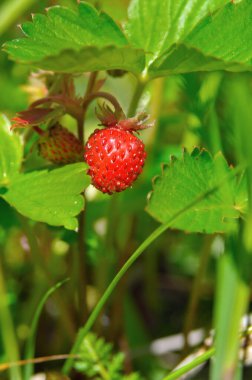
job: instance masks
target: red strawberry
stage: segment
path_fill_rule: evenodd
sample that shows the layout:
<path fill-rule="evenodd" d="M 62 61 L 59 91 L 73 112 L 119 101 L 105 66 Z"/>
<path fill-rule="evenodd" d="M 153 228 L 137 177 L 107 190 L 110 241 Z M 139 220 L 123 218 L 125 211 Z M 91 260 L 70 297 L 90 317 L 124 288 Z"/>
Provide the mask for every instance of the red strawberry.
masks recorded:
<path fill-rule="evenodd" d="M 83 152 L 84 148 L 80 140 L 73 134 L 59 124 L 57 123 L 42 134 L 38 142 L 39 154 L 44 158 L 56 164 L 66 164 L 83 161 Z"/>
<path fill-rule="evenodd" d="M 141 115 L 136 118 L 122 120 L 112 126 L 108 116 L 108 110 L 106 107 L 106 122 L 107 128 L 95 131 L 89 138 L 85 147 L 85 152 L 84 157 L 89 166 L 88 174 L 91 176 L 93 185 L 98 189 L 104 193 L 111 194 L 115 192 L 120 192 L 130 187 L 142 171 L 146 156 L 143 142 L 132 133 L 135 130 L 144 128 L 143 123 L 146 119 L 146 115 Z M 102 114 L 97 116 L 104 122 Z"/>

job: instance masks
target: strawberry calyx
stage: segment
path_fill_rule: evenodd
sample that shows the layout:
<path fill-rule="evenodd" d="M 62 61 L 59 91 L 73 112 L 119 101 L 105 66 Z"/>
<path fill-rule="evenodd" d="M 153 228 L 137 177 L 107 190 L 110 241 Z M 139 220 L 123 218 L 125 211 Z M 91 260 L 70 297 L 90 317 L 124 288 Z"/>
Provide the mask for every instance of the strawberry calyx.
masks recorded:
<path fill-rule="evenodd" d="M 125 114 L 121 110 L 117 110 L 113 111 L 105 102 L 103 105 L 99 105 L 96 109 L 96 114 L 97 118 L 101 121 L 101 125 L 107 127 L 114 127 L 122 130 L 135 131 L 146 129 L 154 125 L 154 123 L 145 124 L 149 119 L 149 115 L 145 112 L 138 113 L 135 117 L 130 118 L 126 118 Z"/>

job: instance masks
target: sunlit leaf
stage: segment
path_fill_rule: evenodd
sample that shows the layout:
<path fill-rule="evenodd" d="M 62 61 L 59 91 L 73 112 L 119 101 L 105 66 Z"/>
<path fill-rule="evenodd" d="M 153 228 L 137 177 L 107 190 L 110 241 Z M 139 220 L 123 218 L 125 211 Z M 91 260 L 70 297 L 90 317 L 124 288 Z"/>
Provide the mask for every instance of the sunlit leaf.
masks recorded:
<path fill-rule="evenodd" d="M 125 36 L 116 23 L 106 14 L 102 12 L 98 13 L 94 7 L 86 3 L 80 3 L 76 12 L 68 8 L 58 6 L 49 8 L 46 16 L 40 14 L 34 15 L 32 22 L 28 22 L 22 25 L 22 29 L 26 37 L 8 42 L 4 48 L 9 54 L 12 59 L 24 63 L 28 63 L 40 68 L 61 72 L 71 72 L 92 71 L 117 68 L 134 72 L 141 72 L 144 67 L 144 53 L 138 49 L 131 48 Z"/>
<path fill-rule="evenodd" d="M 84 207 L 84 199 L 81 194 L 85 188 L 89 185 L 89 178 L 86 174 L 86 164 L 82 163 L 77 163 L 49 171 L 48 170 L 36 171 L 30 173 L 17 175 L 11 182 L 6 193 L 3 195 L 4 199 L 19 211 L 23 215 L 36 221 L 45 222 L 54 226 L 64 226 L 69 229 L 74 229 L 78 226 L 76 217 Z"/>
<path fill-rule="evenodd" d="M 225 171 L 227 175 L 233 169 L 229 168 L 222 155 L 217 155 L 215 159 L 205 150 L 200 151 L 196 148 L 191 155 L 185 150 L 182 159 L 172 158 L 169 164 L 163 166 L 163 171 L 162 175 L 154 180 L 153 189 L 147 207 L 147 211 L 156 219 L 162 223 L 166 222 L 174 215 L 196 199 L 198 197 L 218 185 L 220 181 L 218 168 L 221 166 Z M 234 227 L 234 220 L 240 216 L 240 207 L 235 199 L 236 187 L 236 178 L 229 179 L 228 185 L 232 198 L 227 197 L 223 186 L 207 196 L 194 207 L 185 212 L 175 221 L 172 227 L 190 232 L 199 232 L 210 233 L 227 231 Z M 244 202 L 244 200 L 239 198 L 239 202 Z"/>
<path fill-rule="evenodd" d="M 160 3 L 158 0 L 132 0 L 129 10 L 129 21 L 126 27 L 127 34 L 132 44 L 140 48 L 144 48 L 149 57 L 149 61 L 153 61 L 174 44 L 184 39 L 190 33 L 200 20 L 229 2 L 229 0 L 176 0 L 164 0 Z"/>

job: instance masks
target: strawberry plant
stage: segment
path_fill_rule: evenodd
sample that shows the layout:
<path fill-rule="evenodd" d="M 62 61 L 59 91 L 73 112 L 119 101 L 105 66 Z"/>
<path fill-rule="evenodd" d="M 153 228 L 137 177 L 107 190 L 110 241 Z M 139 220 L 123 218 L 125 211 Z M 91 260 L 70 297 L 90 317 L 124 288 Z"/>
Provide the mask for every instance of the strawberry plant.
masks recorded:
<path fill-rule="evenodd" d="M 4 0 L 0 6 L 0 33 L 2 48 L 0 60 L 0 310 L 0 378 L 14 380 L 49 379 L 112 379 L 187 379 L 234 380 L 251 378 L 251 319 L 250 315 L 251 255 L 251 216 L 252 146 L 251 142 L 252 60 L 252 3 L 248 0 L 116 0 L 86 1 L 65 0 L 36 2 L 31 0 Z M 20 22 L 18 31 L 12 26 Z"/>

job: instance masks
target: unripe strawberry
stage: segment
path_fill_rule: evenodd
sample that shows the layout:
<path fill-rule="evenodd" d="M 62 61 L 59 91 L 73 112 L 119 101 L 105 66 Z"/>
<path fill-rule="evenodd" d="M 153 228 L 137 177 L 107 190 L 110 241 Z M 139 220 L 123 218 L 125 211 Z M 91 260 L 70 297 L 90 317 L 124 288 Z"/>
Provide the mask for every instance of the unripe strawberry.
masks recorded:
<path fill-rule="evenodd" d="M 42 157 L 56 164 L 66 164 L 83 161 L 83 153 L 84 147 L 80 140 L 73 134 L 63 127 L 58 123 L 48 129 L 45 133 L 43 133 L 38 141 L 38 145 L 39 153 Z"/>
<path fill-rule="evenodd" d="M 113 123 L 113 119 L 116 115 L 104 105 L 101 112 L 98 116 L 102 122 L 107 128 L 99 130 L 95 130 L 86 143 L 84 157 L 89 167 L 88 173 L 92 179 L 92 183 L 96 188 L 105 193 L 111 194 L 115 192 L 120 192 L 130 187 L 142 171 L 146 156 L 145 148 L 143 143 L 133 132 L 147 127 L 144 123 L 147 119 L 146 114 L 139 114 L 136 118 L 126 119 Z"/>

